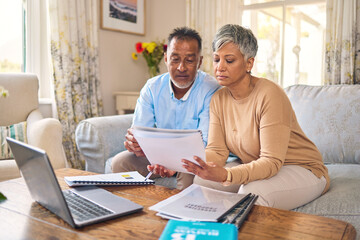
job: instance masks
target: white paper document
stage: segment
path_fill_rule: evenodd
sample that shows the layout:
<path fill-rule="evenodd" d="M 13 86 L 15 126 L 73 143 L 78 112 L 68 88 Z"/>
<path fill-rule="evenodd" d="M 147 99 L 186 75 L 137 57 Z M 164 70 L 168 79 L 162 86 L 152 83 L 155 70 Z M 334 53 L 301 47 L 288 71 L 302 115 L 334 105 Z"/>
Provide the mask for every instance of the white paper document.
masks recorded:
<path fill-rule="evenodd" d="M 205 149 L 200 130 L 174 130 L 133 126 L 133 134 L 147 158 L 151 164 L 158 164 L 164 166 L 165 168 L 179 172 L 185 172 L 189 173 L 182 165 L 181 159 L 186 159 L 195 163 L 198 164 L 192 157 L 197 156 L 205 161 Z"/>
<path fill-rule="evenodd" d="M 181 192 L 148 208 L 151 210 L 157 211 L 159 216 L 169 219 L 177 219 L 189 221 L 205 221 L 216 222 L 242 200 L 248 195 L 226 192 L 200 186 L 196 184 L 193 184 Z"/>

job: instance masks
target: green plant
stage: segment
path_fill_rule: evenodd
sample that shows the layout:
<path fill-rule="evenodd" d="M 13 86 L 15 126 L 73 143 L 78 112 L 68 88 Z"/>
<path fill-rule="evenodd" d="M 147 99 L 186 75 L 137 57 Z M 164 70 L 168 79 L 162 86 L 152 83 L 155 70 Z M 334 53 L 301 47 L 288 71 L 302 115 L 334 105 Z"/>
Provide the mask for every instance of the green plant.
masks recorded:
<path fill-rule="evenodd" d="M 6 200 L 7 199 L 0 191 L 0 202 Z"/>

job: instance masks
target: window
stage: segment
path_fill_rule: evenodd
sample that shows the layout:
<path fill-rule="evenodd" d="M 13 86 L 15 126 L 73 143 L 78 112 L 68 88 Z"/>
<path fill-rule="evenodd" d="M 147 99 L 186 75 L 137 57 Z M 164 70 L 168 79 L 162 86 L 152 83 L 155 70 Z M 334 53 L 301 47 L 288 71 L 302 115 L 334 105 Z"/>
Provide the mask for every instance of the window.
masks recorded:
<path fill-rule="evenodd" d="M 323 81 L 324 53 L 324 45 L 326 22 L 326 0 L 320 0 L 315 1 L 305 0 L 285 0 L 281 1 L 265 0 L 244 0 L 242 16 L 242 25 L 250 28 L 257 37 L 259 48 L 255 61 L 253 72 L 255 75 L 267 78 L 285 87 L 295 84 L 321 85 Z"/>
<path fill-rule="evenodd" d="M 49 102 L 53 97 L 53 92 L 51 82 L 52 71 L 50 53 L 48 18 L 48 10 L 47 1 L 31 0 L 0 0 L 0 72 L 27 72 L 36 74 L 39 80 L 39 92 L 40 102 L 44 101 Z"/>
<path fill-rule="evenodd" d="M 24 20 L 23 16 L 24 12 L 23 7 L 23 0 L 0 0 L 0 64 L 0 72 L 20 72 L 24 71 L 25 65 L 25 60 L 24 27 Z"/>

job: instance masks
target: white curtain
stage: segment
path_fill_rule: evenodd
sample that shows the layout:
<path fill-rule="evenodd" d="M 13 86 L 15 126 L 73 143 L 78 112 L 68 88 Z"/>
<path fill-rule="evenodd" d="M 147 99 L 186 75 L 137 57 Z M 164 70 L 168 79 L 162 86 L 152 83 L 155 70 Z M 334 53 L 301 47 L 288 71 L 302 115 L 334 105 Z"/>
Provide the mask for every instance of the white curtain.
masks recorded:
<path fill-rule="evenodd" d="M 326 48 L 325 59 L 326 63 L 325 76 L 325 84 L 360 84 L 360 6 L 360 0 L 327 0 L 327 17 Z"/>
<path fill-rule="evenodd" d="M 198 31 L 202 39 L 202 53 L 204 57 L 202 68 L 205 72 L 212 73 L 212 41 L 214 37 L 217 30 L 222 26 L 229 23 L 232 24 L 241 24 L 241 13 L 240 8 L 244 0 L 186 0 L 186 25 Z"/>
<path fill-rule="evenodd" d="M 36 74 L 39 80 L 39 98 L 40 103 L 52 103 L 52 117 L 57 117 L 53 92 L 52 75 L 53 74 L 50 53 L 49 25 L 48 12 L 48 7 L 47 0 L 26 0 L 26 72 L 28 72 Z"/>
<path fill-rule="evenodd" d="M 54 84 L 55 96 L 59 119 L 63 127 L 63 143 L 67 158 L 72 168 L 84 169 L 84 162 L 76 148 L 75 137 L 75 129 L 80 121 L 87 118 L 101 116 L 103 111 L 102 101 L 100 91 L 99 68 L 98 45 L 98 4 L 97 0 L 49 0 L 49 8 L 51 32 L 51 54 L 54 72 Z"/>

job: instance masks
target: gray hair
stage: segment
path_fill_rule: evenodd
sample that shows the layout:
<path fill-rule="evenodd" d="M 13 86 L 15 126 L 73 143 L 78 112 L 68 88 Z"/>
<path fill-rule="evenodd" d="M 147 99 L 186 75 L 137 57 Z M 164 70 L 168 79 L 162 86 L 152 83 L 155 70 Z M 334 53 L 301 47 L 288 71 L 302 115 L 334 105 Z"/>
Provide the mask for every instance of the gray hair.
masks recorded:
<path fill-rule="evenodd" d="M 225 45 L 231 42 L 238 46 L 239 50 L 244 56 L 245 60 L 255 57 L 258 49 L 257 39 L 256 38 L 250 29 L 245 28 L 235 24 L 226 24 L 218 30 L 215 36 L 212 45 L 213 52 L 217 51 Z"/>

